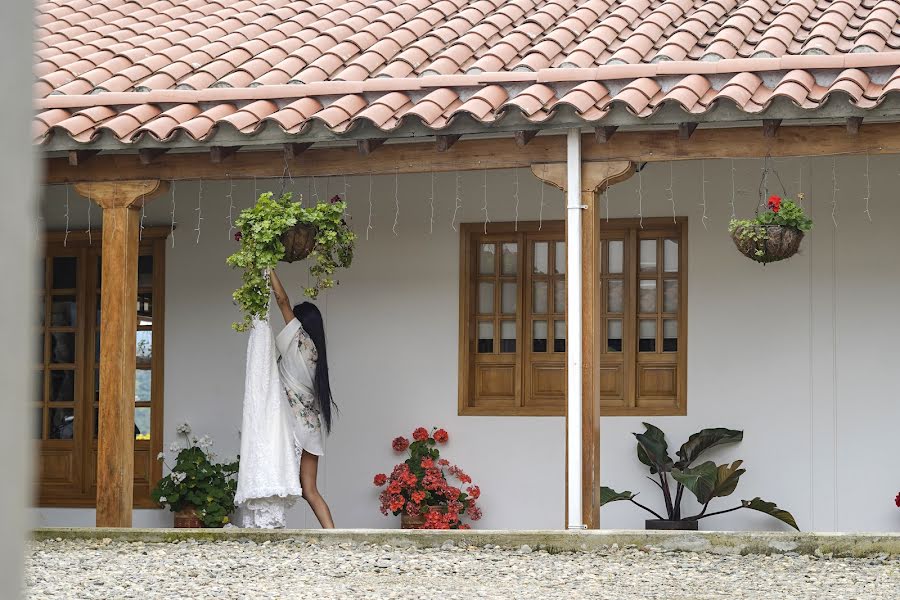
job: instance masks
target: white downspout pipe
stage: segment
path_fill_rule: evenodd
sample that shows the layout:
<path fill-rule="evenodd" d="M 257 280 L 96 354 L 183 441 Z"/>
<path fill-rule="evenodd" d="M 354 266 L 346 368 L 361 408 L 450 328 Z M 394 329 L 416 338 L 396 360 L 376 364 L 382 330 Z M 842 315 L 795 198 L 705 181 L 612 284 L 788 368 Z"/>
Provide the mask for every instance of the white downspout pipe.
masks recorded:
<path fill-rule="evenodd" d="M 566 227 L 567 271 L 567 393 L 568 507 L 568 530 L 580 530 L 585 528 L 582 517 L 582 235 L 581 170 L 581 137 L 579 128 L 572 128 L 567 131 L 567 219 Z"/>

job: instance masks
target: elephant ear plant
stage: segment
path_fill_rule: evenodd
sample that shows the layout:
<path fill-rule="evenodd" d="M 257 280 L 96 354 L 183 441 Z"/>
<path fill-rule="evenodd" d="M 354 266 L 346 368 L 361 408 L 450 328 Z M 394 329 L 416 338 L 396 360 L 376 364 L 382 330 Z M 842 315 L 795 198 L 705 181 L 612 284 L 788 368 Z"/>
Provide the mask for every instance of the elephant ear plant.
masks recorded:
<path fill-rule="evenodd" d="M 742 500 L 739 506 L 713 512 L 706 512 L 713 498 L 731 496 L 745 470 L 741 466 L 741 459 L 729 464 L 716 465 L 712 460 L 693 465 L 704 452 L 717 446 L 740 442 L 744 432 L 722 428 L 705 429 L 690 436 L 677 453 L 677 461 L 669 456 L 667 443 L 663 430 L 644 422 L 646 432 L 634 434 L 637 440 L 637 455 L 640 462 L 647 466 L 653 477 L 649 477 L 661 490 L 664 498 L 666 517 L 634 500 L 637 494 L 629 491 L 617 492 L 609 487 L 601 487 L 600 506 L 616 501 L 629 501 L 652 514 L 662 521 L 696 522 L 700 519 L 745 508 L 765 513 L 799 530 L 794 518 L 790 513 L 777 507 L 775 503 L 765 501 L 758 497 L 751 500 Z M 685 489 L 691 492 L 703 507 L 698 514 L 682 517 L 682 501 Z M 674 479 L 675 485 L 674 494 L 671 486 Z"/>

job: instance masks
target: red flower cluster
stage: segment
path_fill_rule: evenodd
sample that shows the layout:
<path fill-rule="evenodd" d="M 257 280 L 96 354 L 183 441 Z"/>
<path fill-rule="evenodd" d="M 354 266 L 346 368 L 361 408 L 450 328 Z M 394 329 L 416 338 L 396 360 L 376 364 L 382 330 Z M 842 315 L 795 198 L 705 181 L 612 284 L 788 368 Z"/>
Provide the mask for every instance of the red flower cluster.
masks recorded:
<path fill-rule="evenodd" d="M 334 204 L 340 201 L 341 199 L 340 195 L 338 194 L 336 195 L 335 195 L 330 199 L 330 203 L 333 204 Z"/>
<path fill-rule="evenodd" d="M 900 507 L 900 493 L 898 493 L 895 499 L 895 503 L 897 507 Z"/>
<path fill-rule="evenodd" d="M 392 448 L 398 452 L 409 450 L 409 458 L 395 467 L 390 475 L 376 474 L 372 482 L 379 487 L 386 486 L 380 495 L 380 509 L 383 514 L 425 515 L 425 529 L 467 529 L 471 527 L 461 521 L 462 515 L 477 521 L 483 514 L 475 502 L 480 496 L 480 487 L 471 485 L 465 488 L 465 492 L 449 483 L 446 476 L 450 475 L 465 485 L 472 484 L 472 479 L 457 466 L 440 457 L 435 444 L 448 442 L 449 435 L 445 429 L 435 429 L 431 434 L 423 427 L 419 427 L 412 433 L 413 443 L 401 436 L 392 440 Z"/>
<path fill-rule="evenodd" d="M 774 213 L 778 213 L 780 211 L 782 200 L 782 198 L 776 195 L 773 195 L 768 198 L 767 207 L 773 211 Z"/>
<path fill-rule="evenodd" d="M 242 232 L 239 231 L 234 234 L 234 240 L 238 242 L 240 242 L 242 238 Z"/>

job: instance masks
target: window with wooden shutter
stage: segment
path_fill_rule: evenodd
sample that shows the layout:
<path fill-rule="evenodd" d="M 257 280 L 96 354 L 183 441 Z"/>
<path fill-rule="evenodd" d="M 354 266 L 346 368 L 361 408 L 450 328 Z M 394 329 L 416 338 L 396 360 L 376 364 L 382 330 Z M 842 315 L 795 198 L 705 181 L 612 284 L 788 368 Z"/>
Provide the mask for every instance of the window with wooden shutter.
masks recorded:
<path fill-rule="evenodd" d="M 39 506 L 94 507 L 96 494 L 97 433 L 99 402 L 100 295 L 102 276 L 99 234 L 90 239 L 85 235 L 48 233 L 45 253 L 43 286 L 39 293 L 39 347 L 36 375 L 37 386 L 34 407 L 34 437 L 39 440 L 38 501 Z M 153 507 L 149 491 L 161 475 L 161 465 L 155 458 L 162 448 L 162 440 L 164 248 L 164 232 L 145 228 L 138 260 L 138 281 L 135 402 L 134 495 L 135 507 Z"/>
<path fill-rule="evenodd" d="M 486 233 L 484 224 L 469 224 L 462 226 L 460 268 L 460 340 L 459 415 L 562 415 L 565 411 L 566 291 L 564 222 L 556 221 L 540 223 L 490 223 Z M 686 414 L 686 224 L 685 220 L 646 219 L 602 221 L 600 239 L 599 297 L 596 321 L 600 330 L 599 382 L 601 409 L 603 415 L 669 415 Z"/>
<path fill-rule="evenodd" d="M 630 220 L 603 220 L 600 229 L 599 313 L 597 321 L 601 336 L 599 364 L 599 386 L 601 415 L 686 415 L 687 222 L 683 220 L 659 219 Z"/>
<path fill-rule="evenodd" d="M 460 388 L 460 414 L 483 415 L 560 415 L 564 409 L 566 323 L 564 226 L 562 222 L 524 223 L 491 223 L 486 234 L 482 223 L 462 225 L 461 263 Z"/>

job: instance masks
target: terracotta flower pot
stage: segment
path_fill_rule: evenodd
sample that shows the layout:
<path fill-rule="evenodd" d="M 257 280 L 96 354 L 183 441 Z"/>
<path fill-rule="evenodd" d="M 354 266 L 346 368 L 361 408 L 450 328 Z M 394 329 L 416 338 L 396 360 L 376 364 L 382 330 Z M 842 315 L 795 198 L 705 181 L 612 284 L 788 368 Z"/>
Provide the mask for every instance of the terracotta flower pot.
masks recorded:
<path fill-rule="evenodd" d="M 746 227 L 738 227 L 732 234 L 733 241 L 740 252 L 756 262 L 765 263 L 780 261 L 795 255 L 798 251 L 804 235 L 799 229 L 777 225 L 760 225 L 760 229 L 764 230 L 766 239 L 756 240 L 750 238 Z"/>
<path fill-rule="evenodd" d="M 203 528 L 204 526 L 198 515 L 196 508 L 192 505 L 188 505 L 175 513 L 174 520 L 174 528 Z"/>
<path fill-rule="evenodd" d="M 685 520 L 670 520 L 650 519 L 645 521 L 645 530 L 668 530 L 691 531 L 698 531 L 698 520 L 693 520 L 689 521 Z"/>
<path fill-rule="evenodd" d="M 414 515 L 409 515 L 404 512 L 401 515 L 401 529 L 423 529 L 425 524 L 425 514 Z M 449 507 L 445 506 L 433 506 L 428 509 L 442 513 L 446 513 Z"/>
<path fill-rule="evenodd" d="M 305 259 L 311 253 L 315 246 L 315 238 L 317 230 L 314 226 L 298 223 L 281 235 L 281 240 L 285 247 L 285 255 L 282 260 L 289 263 Z"/>

